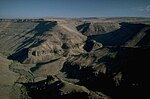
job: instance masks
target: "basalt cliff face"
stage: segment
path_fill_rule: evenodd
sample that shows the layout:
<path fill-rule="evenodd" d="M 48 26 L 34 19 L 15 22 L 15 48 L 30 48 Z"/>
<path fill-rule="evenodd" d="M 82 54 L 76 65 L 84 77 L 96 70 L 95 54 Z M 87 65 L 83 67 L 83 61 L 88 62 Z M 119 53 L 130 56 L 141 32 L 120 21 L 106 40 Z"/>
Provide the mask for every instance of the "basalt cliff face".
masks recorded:
<path fill-rule="evenodd" d="M 96 99 L 116 99 L 139 98 L 143 98 L 146 96 L 144 91 L 147 85 L 148 80 L 144 78 L 148 75 L 148 70 L 150 50 L 150 18 L 81 18 L 77 19 L 49 18 L 42 19 L 0 19 L 0 58 L 1 77 L 0 90 L 4 90 L 1 94 L 0 98 L 17 99 L 50 99 L 68 99 L 73 98 Z M 10 79 L 6 81 L 5 78 Z"/>

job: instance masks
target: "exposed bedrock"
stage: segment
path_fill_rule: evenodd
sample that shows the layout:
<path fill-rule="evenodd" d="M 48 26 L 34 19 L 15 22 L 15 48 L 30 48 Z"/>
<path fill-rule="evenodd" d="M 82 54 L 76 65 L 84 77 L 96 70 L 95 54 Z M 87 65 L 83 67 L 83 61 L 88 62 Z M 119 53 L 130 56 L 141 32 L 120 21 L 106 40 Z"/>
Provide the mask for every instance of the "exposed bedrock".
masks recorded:
<path fill-rule="evenodd" d="M 71 29 L 67 27 L 67 24 L 59 23 L 55 21 L 53 22 L 42 22 L 37 25 L 34 29 L 28 32 L 29 33 L 35 32 L 35 35 L 31 38 L 26 41 L 23 42 L 17 49 L 17 50 L 11 57 L 25 63 L 36 63 L 44 61 L 52 60 L 62 56 L 66 56 L 69 54 L 78 54 L 84 51 L 83 49 L 84 43 L 86 39 L 86 36 L 83 35 L 74 30 L 71 30 Z"/>
<path fill-rule="evenodd" d="M 144 88 L 143 84 L 146 84 L 147 80 L 145 78 L 148 72 L 147 70 L 148 68 L 146 64 L 148 64 L 148 55 L 150 54 L 149 47 L 138 47 L 140 48 L 123 47 L 119 48 L 115 47 L 109 47 L 108 49 L 104 48 L 102 50 L 102 48 L 93 52 L 90 52 L 90 54 L 84 54 L 72 57 L 71 57 L 65 62 L 63 67 L 61 71 L 68 75 L 66 76 L 69 78 L 79 79 L 79 80 L 78 84 L 86 87 L 91 90 L 103 92 L 103 93 L 108 95 L 114 99 L 125 99 L 129 97 L 133 97 L 131 98 L 138 97 L 143 97 L 144 93 L 142 90 L 144 90 Z M 104 56 L 101 56 L 102 52 Z"/>
<path fill-rule="evenodd" d="M 145 88 L 149 85 L 148 82 L 149 69 L 148 68 L 149 64 L 150 46 L 150 23 L 149 19 L 137 18 L 93 18 L 65 19 L 46 18 L 42 19 L 24 19 L 0 20 L 0 58 L 1 74 L 0 76 L 1 80 L 0 84 L 1 86 L 0 90 L 2 91 L 0 97 L 5 98 L 11 98 L 20 99 L 21 96 L 24 99 L 32 98 L 33 99 L 57 99 L 68 99 L 72 98 L 95 99 L 131 99 L 129 98 L 138 99 L 143 99 L 147 95 Z"/>

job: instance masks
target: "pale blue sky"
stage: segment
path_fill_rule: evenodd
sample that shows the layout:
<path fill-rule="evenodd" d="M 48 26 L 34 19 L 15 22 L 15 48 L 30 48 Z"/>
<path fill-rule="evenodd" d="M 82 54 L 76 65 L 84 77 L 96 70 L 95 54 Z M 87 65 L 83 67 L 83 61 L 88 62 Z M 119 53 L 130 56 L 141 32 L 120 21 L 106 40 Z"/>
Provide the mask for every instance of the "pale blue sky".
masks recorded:
<path fill-rule="evenodd" d="M 150 17 L 150 0 L 0 0 L 0 18 L 26 18 L 26 17 L 30 18 L 35 17 L 125 17 Z"/>

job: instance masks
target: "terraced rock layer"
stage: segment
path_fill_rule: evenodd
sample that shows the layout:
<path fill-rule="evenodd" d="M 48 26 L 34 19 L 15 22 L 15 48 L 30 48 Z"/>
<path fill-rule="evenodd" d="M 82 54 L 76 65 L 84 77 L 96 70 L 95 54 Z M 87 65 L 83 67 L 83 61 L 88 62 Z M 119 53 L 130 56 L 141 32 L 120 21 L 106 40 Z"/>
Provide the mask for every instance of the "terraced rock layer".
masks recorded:
<path fill-rule="evenodd" d="M 150 50 L 150 41 L 149 37 L 150 31 L 150 22 L 149 18 L 81 18 L 75 19 L 53 18 L 46 18 L 42 19 L 0 19 L 0 66 L 1 70 L 0 74 L 0 98 L 13 99 L 50 99 L 48 98 L 57 99 L 68 99 L 72 98 L 95 99 L 118 99 L 139 98 L 143 99 L 145 96 L 145 86 L 149 86 L 147 85 L 148 79 L 146 78 L 149 74 L 148 70 Z"/>

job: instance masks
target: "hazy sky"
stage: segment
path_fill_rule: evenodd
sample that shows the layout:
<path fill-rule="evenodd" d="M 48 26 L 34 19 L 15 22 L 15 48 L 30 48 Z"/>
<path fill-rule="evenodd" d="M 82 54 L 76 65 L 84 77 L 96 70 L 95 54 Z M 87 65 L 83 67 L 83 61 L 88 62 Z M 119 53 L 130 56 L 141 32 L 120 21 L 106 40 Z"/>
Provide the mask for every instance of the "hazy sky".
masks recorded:
<path fill-rule="evenodd" d="M 0 18 L 17 18 L 36 17 L 109 17 L 113 16 L 111 17 L 119 16 L 117 17 L 129 16 L 134 17 L 132 16 L 145 17 L 150 17 L 150 0 L 0 0 Z"/>

